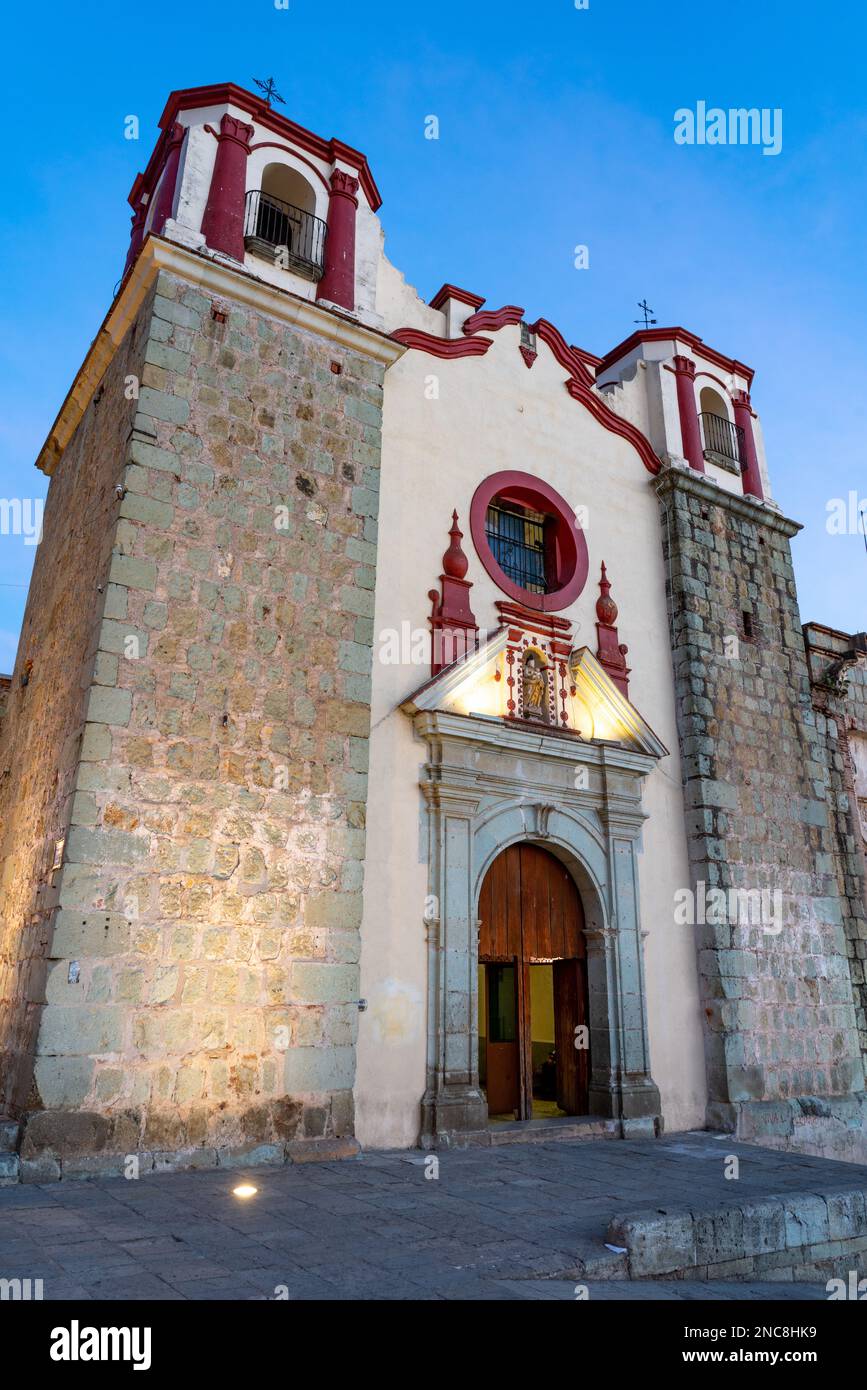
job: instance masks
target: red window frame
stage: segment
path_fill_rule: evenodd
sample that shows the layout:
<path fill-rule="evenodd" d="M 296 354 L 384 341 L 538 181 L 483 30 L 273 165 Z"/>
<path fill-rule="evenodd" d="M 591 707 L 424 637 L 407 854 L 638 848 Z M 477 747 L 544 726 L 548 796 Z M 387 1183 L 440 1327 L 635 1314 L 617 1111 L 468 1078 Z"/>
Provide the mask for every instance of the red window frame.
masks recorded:
<path fill-rule="evenodd" d="M 486 571 L 497 586 L 512 599 L 530 609 L 549 613 L 562 610 L 575 601 L 585 586 L 589 570 L 589 557 L 586 539 L 573 510 L 561 495 L 540 479 L 521 471 L 507 470 L 489 476 L 476 489 L 470 509 L 470 527 L 474 546 Z M 552 566 L 553 578 L 549 580 L 554 586 L 549 593 L 539 594 L 523 589 L 506 575 L 493 554 L 486 536 L 487 507 L 496 499 L 502 503 L 522 506 L 543 514 L 551 520 L 546 524 L 546 559 Z"/>

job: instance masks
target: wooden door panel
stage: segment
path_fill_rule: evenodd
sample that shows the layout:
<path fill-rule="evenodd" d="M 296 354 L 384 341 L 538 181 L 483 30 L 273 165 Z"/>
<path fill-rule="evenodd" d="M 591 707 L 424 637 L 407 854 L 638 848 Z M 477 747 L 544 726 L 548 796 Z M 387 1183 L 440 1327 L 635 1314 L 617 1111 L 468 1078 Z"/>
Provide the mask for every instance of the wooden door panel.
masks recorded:
<path fill-rule="evenodd" d="M 557 1105 L 568 1114 L 587 1114 L 589 1107 L 589 1049 L 576 1047 L 576 1028 L 587 1023 L 587 995 L 586 962 L 580 959 L 554 961 L 554 996 Z"/>
<path fill-rule="evenodd" d="M 558 1105 L 569 1113 L 586 1114 L 588 1108 L 589 1052 L 574 1049 L 575 1028 L 587 1020 L 586 950 L 583 907 L 576 885 L 564 865 L 540 845 L 521 843 L 509 847 L 492 862 L 481 887 L 478 914 L 480 919 L 479 960 L 497 969 L 514 964 L 515 1014 L 515 1038 L 497 1041 L 488 1031 L 487 1053 L 489 1113 L 500 1114 L 517 1110 L 522 1119 L 532 1115 L 532 1021 L 530 1011 L 529 961 L 553 960 Z"/>
<path fill-rule="evenodd" d="M 507 1044 L 487 1043 L 487 1071 L 486 1092 L 488 1104 L 488 1111 L 490 1115 L 518 1114 L 520 1107 L 520 1085 L 518 1047 L 517 1043 Z"/>
<path fill-rule="evenodd" d="M 500 858 L 504 869 L 503 889 L 505 904 L 506 932 L 509 954 L 521 959 L 522 951 L 522 898 L 520 846 L 511 846 Z"/>
<path fill-rule="evenodd" d="M 519 1113 L 521 1106 L 521 1086 L 519 1032 L 520 1008 L 516 965 L 510 964 L 486 964 L 486 1025 L 487 1046 L 486 1051 L 488 1113 L 494 1115 Z"/>

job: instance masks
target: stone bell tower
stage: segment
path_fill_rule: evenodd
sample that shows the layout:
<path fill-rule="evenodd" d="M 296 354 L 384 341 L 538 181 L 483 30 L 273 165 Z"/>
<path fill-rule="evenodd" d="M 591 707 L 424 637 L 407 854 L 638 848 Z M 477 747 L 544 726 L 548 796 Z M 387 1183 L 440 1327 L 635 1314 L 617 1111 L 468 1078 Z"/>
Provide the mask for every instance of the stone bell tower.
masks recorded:
<path fill-rule="evenodd" d="M 0 1043 L 6 1056 L 0 1108 L 22 1123 L 21 1172 L 26 1179 L 120 1169 L 131 1154 L 144 1166 L 283 1159 L 301 1146 L 351 1146 L 380 443 L 383 374 L 404 349 L 382 334 L 374 300 L 379 196 L 365 157 L 339 140 L 321 138 L 280 116 L 259 98 L 229 84 L 172 93 L 152 157 L 132 189 L 133 231 L 123 281 L 37 462 L 52 481 L 0 747 L 0 870 L 2 889 Z"/>
<path fill-rule="evenodd" d="M 681 329 L 655 329 L 638 333 L 606 357 L 599 372 L 604 387 L 616 393 L 625 381 L 644 381 L 649 433 L 668 466 L 655 483 L 660 505 L 691 880 L 693 921 L 680 920 L 678 930 L 694 930 L 705 1032 L 709 1125 L 769 1143 L 864 1160 L 864 1065 L 857 1028 L 857 997 L 850 961 L 863 947 L 864 866 L 840 856 L 848 834 L 834 790 L 834 749 L 813 702 L 789 544 L 800 528 L 773 503 L 758 423 L 751 401 L 752 370 Z"/>

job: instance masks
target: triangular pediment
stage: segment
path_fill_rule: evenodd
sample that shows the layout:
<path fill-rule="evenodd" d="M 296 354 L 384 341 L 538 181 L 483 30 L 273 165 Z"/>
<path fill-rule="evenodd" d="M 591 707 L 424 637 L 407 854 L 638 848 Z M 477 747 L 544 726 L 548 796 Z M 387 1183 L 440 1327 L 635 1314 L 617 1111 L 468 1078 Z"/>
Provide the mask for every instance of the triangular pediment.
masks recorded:
<path fill-rule="evenodd" d="M 666 755 L 668 751 L 633 704 L 619 690 L 588 647 L 574 650 L 568 658 L 568 684 L 562 706 L 564 717 L 556 727 L 557 734 L 571 734 L 586 741 L 616 744 L 658 758 Z M 507 656 L 510 632 L 504 626 L 477 649 L 443 669 L 402 702 L 401 709 L 410 716 L 435 711 L 491 720 L 503 719 L 504 724 L 528 727 L 528 721 L 510 717 L 507 706 L 515 686 L 510 686 Z M 556 729 L 540 721 L 531 725 L 542 733 Z"/>
<path fill-rule="evenodd" d="M 403 711 L 410 715 L 433 710 L 497 717 L 502 713 L 499 692 L 490 689 L 502 682 L 501 661 L 507 645 L 507 629 L 501 628 L 475 650 L 452 663 L 429 680 L 401 704 Z M 472 706 L 474 698 L 478 708 Z"/>
<path fill-rule="evenodd" d="M 577 724 L 588 738 L 604 742 L 615 742 L 656 757 L 666 756 L 668 751 L 637 709 L 618 689 L 589 648 L 583 647 L 572 652 L 569 664 L 573 687 L 572 705 Z"/>

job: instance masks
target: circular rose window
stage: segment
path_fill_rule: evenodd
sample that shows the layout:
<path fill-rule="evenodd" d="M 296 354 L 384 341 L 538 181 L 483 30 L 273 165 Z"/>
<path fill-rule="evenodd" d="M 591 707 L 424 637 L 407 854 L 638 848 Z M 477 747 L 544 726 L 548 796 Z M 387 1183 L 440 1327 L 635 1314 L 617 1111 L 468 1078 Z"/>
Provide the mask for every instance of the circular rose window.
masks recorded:
<path fill-rule="evenodd" d="M 544 612 L 556 612 L 569 606 L 580 594 L 586 582 L 589 564 L 586 540 L 568 503 L 549 485 L 531 475 L 516 471 L 505 471 L 489 476 L 477 489 L 472 500 L 470 521 L 473 543 L 487 573 L 505 594 L 529 608 Z"/>

